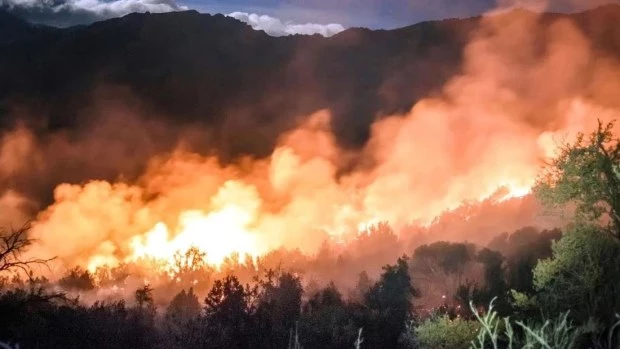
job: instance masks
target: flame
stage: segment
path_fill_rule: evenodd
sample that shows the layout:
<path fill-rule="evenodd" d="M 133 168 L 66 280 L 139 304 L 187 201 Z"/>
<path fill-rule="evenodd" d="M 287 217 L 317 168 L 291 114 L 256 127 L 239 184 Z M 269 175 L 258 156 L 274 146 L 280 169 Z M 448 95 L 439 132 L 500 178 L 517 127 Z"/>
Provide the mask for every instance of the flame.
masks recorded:
<path fill-rule="evenodd" d="M 248 228 L 256 219 L 258 204 L 255 200 L 253 188 L 234 181 L 228 181 L 221 187 L 216 195 L 211 200 L 213 206 L 218 208 L 210 212 L 199 210 L 185 210 L 180 213 L 176 227 L 172 229 L 165 222 L 159 222 L 150 230 L 143 235 L 134 237 L 130 243 L 132 253 L 128 259 L 133 262 L 142 258 L 159 260 L 169 264 L 173 262 L 174 255 L 178 252 L 182 253 L 192 248 L 196 248 L 202 252 L 206 253 L 206 262 L 217 267 L 221 266 L 226 257 L 237 254 L 243 259 L 247 256 L 255 258 L 261 254 L 260 244 L 257 238 L 257 233 Z"/>
<path fill-rule="evenodd" d="M 99 265 L 150 259 L 171 263 L 175 254 L 195 247 L 206 253 L 207 263 L 218 266 L 232 253 L 257 257 L 279 247 L 299 249 L 304 253 L 315 253 L 326 238 L 343 242 L 353 233 L 366 230 L 379 222 L 388 222 L 396 232 L 414 223 L 425 226 L 447 212 L 477 201 L 500 203 L 529 195 L 542 161 L 556 154 L 558 139 L 595 128 L 597 115 L 603 120 L 618 118 L 620 109 L 615 94 L 620 88 L 611 77 L 619 76 L 620 64 L 600 59 L 581 32 L 569 23 L 558 22 L 541 31 L 535 17 L 507 24 L 487 18 L 464 49 L 461 73 L 448 80 L 439 93 L 421 100 L 404 114 L 383 116 L 370 125 L 369 139 L 362 148 L 341 148 L 331 127 L 330 110 L 317 111 L 297 127 L 279 136 L 271 156 L 263 158 L 244 158 L 232 165 L 222 165 L 218 158 L 184 151 L 153 158 L 147 171 L 134 183 L 89 182 L 83 185 L 62 184 L 55 190 L 55 202 L 38 215 L 31 235 L 38 241 L 31 252 L 37 256 L 58 256 L 69 268 L 77 264 L 95 268 Z M 23 143 L 5 139 L 6 151 L 0 151 L 0 158 L 7 156 L 6 167 L 18 169 L 29 167 L 13 162 L 26 158 L 45 159 L 25 134 Z M 14 147 L 24 153 L 34 152 L 33 156 L 8 157 Z M 546 40 L 543 51 L 535 42 L 541 37 Z M 476 239 L 456 231 L 461 239 Z"/>
<path fill-rule="evenodd" d="M 194 247 L 206 253 L 206 261 L 211 265 L 220 266 L 226 257 L 236 253 L 242 256 L 248 255 L 256 258 L 260 253 L 255 233 L 246 228 L 251 218 L 249 213 L 233 203 L 221 210 L 207 214 L 200 211 L 184 211 L 179 218 L 179 224 L 172 235 L 169 227 L 163 222 L 158 223 L 143 236 L 134 237 L 131 246 L 133 253 L 129 260 L 135 261 L 141 258 L 150 258 L 171 263 L 176 252 L 184 252 Z"/>

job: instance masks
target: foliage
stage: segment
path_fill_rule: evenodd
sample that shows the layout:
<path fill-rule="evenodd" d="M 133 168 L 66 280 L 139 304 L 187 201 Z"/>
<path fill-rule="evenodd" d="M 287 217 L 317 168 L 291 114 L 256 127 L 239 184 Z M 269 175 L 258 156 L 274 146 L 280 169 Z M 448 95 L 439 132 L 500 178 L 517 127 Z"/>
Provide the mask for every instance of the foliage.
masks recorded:
<path fill-rule="evenodd" d="M 58 284 L 63 288 L 67 290 L 86 291 L 93 290 L 95 287 L 95 281 L 89 271 L 77 267 L 69 271 L 69 273 L 58 281 Z"/>
<path fill-rule="evenodd" d="M 566 143 L 561 145 L 559 155 L 547 166 L 538 179 L 534 189 L 535 195 L 550 207 L 572 203 L 576 205 L 576 217 L 579 222 L 597 222 L 602 218 L 608 218 L 607 230 L 613 234 L 616 238 L 620 238 L 620 141 L 612 135 L 613 122 L 605 125 L 599 121 L 598 129 L 587 137 L 582 133 L 578 134 L 577 139 L 574 143 Z"/>
<path fill-rule="evenodd" d="M 419 249 L 416 261 L 401 257 L 392 265 L 386 265 L 377 281 L 373 283 L 367 273 L 359 273 L 359 283 L 346 299 L 335 284 L 302 288 L 301 278 L 293 273 L 269 271 L 261 278 L 245 285 L 233 274 L 215 282 L 201 305 L 193 288 L 181 291 L 172 298 L 163 312 L 157 312 L 155 299 L 166 292 L 156 292 L 148 285 L 135 291 L 135 306 L 126 306 L 124 302 L 98 303 L 90 307 L 64 298 L 55 298 L 47 291 L 56 285 L 42 280 L 29 279 L 26 284 L 13 281 L 0 296 L 0 338 L 18 342 L 24 347 L 41 347 L 38 340 L 50 347 L 83 347 L 94 348 L 125 347 L 138 348 L 271 349 L 290 348 L 303 349 L 398 348 L 462 348 L 474 339 L 473 348 L 543 348 L 576 347 L 586 340 L 605 341 L 619 340 L 606 321 L 614 315 L 619 271 L 620 242 L 594 226 L 577 225 L 550 248 L 554 234 L 540 234 L 532 229 L 498 239 L 488 250 L 467 244 L 441 243 Z M 424 266 L 437 271 L 437 280 L 446 275 L 452 278 L 461 272 L 476 278 L 461 285 L 456 295 L 464 306 L 472 299 L 478 305 L 495 298 L 489 311 L 450 307 L 434 309 L 432 317 L 420 323 L 414 306 L 420 291 L 413 287 L 412 280 Z M 102 287 L 100 280 L 125 280 L 127 268 L 123 267 L 116 271 L 97 272 L 97 283 L 87 271 L 75 268 L 57 285 L 97 291 Z M 541 256 L 551 256 L 536 267 L 535 286 L 523 293 L 510 289 L 510 259 L 527 261 L 520 267 L 525 272 Z M 544 314 L 563 314 L 558 317 L 534 323 L 542 308 Z M 581 326 L 590 317 L 598 319 L 599 328 Z M 510 299 L 517 306 L 510 308 L 501 303 Z M 181 257 L 179 266 L 193 267 Z M 500 318 L 511 311 L 510 318 Z"/>
<path fill-rule="evenodd" d="M 359 302 L 363 301 L 364 298 L 370 289 L 373 283 L 367 273 L 364 271 L 358 275 L 358 279 L 355 288 L 350 292 L 349 297 L 352 300 Z"/>
<path fill-rule="evenodd" d="M 458 349 L 465 348 L 475 339 L 481 325 L 478 322 L 464 319 L 459 317 L 452 319 L 445 315 L 427 319 L 414 329 L 415 333 L 414 339 L 416 339 L 420 349 L 434 349 L 438 348 L 447 349 Z"/>
<path fill-rule="evenodd" d="M 405 327 L 406 321 L 410 317 L 412 310 L 412 300 L 418 294 L 412 285 L 408 264 L 409 260 L 405 257 L 400 257 L 395 265 L 386 265 L 379 281 L 372 286 L 366 295 L 365 300 L 365 305 L 369 311 L 365 319 L 366 324 L 362 327 L 365 329 L 367 345 L 372 348 L 381 346 L 388 347 L 396 347 L 399 338 Z"/>
<path fill-rule="evenodd" d="M 357 328 L 351 321 L 354 314 L 352 308 L 344 301 L 342 295 L 331 282 L 327 287 L 321 290 L 311 297 L 304 306 L 302 316 L 299 323 L 300 332 L 303 336 L 302 342 L 305 348 L 330 349 L 350 347 L 355 338 Z"/>
<path fill-rule="evenodd" d="M 497 298 L 499 306 L 498 308 L 501 313 L 506 313 L 508 310 L 508 287 L 505 278 L 505 274 L 503 265 L 504 261 L 504 257 L 498 252 L 485 248 L 480 251 L 475 258 L 484 266 L 484 278 L 485 282 L 484 287 L 477 292 L 477 299 L 482 302 L 487 303 L 493 298 Z"/>
<path fill-rule="evenodd" d="M 476 349 L 485 349 L 490 347 L 494 349 L 503 348 L 518 348 L 527 349 L 531 348 L 552 349 L 569 349 L 578 348 L 579 338 L 584 332 L 583 328 L 575 327 L 568 319 L 568 313 L 563 314 L 554 319 L 546 320 L 541 324 L 527 325 L 520 321 L 512 322 L 508 317 L 501 319 L 498 314 L 494 309 L 492 301 L 487 312 L 481 315 L 471 302 L 470 307 L 481 326 L 477 336 L 469 348 Z"/>
<path fill-rule="evenodd" d="M 424 271 L 429 274 L 462 274 L 464 265 L 474 258 L 475 246 L 471 244 L 459 243 L 453 243 L 440 241 L 431 244 L 418 247 L 414 252 L 412 260 L 412 264 L 417 267 L 420 271 Z"/>
<path fill-rule="evenodd" d="M 620 292 L 620 242 L 593 226 L 576 226 L 565 234 L 563 238 L 553 245 L 553 257 L 540 262 L 534 270 L 534 282 L 537 293 L 538 305 L 549 312 L 558 312 L 570 310 L 574 318 L 584 321 L 590 318 L 594 318 L 603 324 L 609 324 L 615 313 L 620 311 L 620 300 L 618 296 Z"/>
<path fill-rule="evenodd" d="M 301 315 L 303 289 L 300 278 L 290 273 L 284 273 L 276 277 L 274 271 L 268 271 L 265 279 L 259 281 L 258 304 L 255 315 L 255 327 L 264 334 L 259 338 L 263 346 L 268 346 L 282 348 L 290 341 L 291 330 L 297 327 L 297 322 Z"/>
<path fill-rule="evenodd" d="M 201 306 L 196 295 L 195 296 L 193 288 L 190 288 L 187 293 L 184 289 L 172 299 L 169 304 L 166 311 L 166 317 L 168 321 L 178 325 L 183 325 L 196 318 L 201 314 Z"/>
<path fill-rule="evenodd" d="M 416 279 L 423 279 L 427 285 L 435 290 L 433 293 L 438 293 L 442 296 L 454 295 L 458 290 L 459 286 L 463 284 L 463 279 L 466 272 L 472 265 L 476 257 L 476 249 L 475 245 L 466 243 L 456 243 L 440 241 L 427 245 L 422 245 L 415 250 L 411 259 L 411 270 Z"/>
<path fill-rule="evenodd" d="M 537 229 L 530 227 L 525 227 L 515 231 L 511 234 L 505 233 L 498 236 L 490 242 L 489 248 L 499 252 L 505 257 L 504 270 L 508 289 L 514 290 L 521 293 L 530 294 L 534 291 L 532 271 L 539 260 L 551 257 L 552 253 L 551 246 L 552 242 L 561 238 L 562 233 L 559 229 L 538 231 Z M 477 303 L 488 303 L 490 299 L 483 302 L 474 301 Z"/>
<path fill-rule="evenodd" d="M 130 348 L 143 349 L 156 347 L 159 337 L 152 323 L 142 321 L 132 309 L 126 307 L 123 301 L 111 303 L 98 302 L 91 306 L 86 306 L 57 294 L 39 288 L 31 290 L 17 289 L 0 294 L 0 341 L 8 339 L 18 344 L 24 348 L 91 348 L 95 349 L 114 348 Z"/>
<path fill-rule="evenodd" d="M 214 324 L 209 328 L 215 334 L 219 334 L 219 338 L 214 336 L 210 339 L 218 338 L 218 342 L 214 343 L 212 347 L 219 348 L 245 348 L 249 345 L 252 328 L 252 316 L 256 308 L 255 300 L 257 292 L 257 289 L 248 285 L 243 286 L 235 276 L 227 276 L 225 279 L 216 281 L 205 299 L 205 312 L 207 322 Z"/>
<path fill-rule="evenodd" d="M 142 309 L 144 308 L 151 307 L 153 304 L 153 288 L 149 285 L 147 284 L 140 288 L 135 291 L 135 299 L 138 306 L 138 308 Z"/>

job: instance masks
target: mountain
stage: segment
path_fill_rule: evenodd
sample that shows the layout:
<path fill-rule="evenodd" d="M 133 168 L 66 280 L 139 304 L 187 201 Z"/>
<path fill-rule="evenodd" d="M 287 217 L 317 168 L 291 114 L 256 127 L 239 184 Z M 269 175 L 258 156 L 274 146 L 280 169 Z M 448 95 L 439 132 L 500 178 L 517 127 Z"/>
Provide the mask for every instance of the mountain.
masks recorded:
<path fill-rule="evenodd" d="M 464 48 L 481 17 L 426 22 L 394 30 L 349 29 L 333 37 L 309 36 L 272 37 L 232 18 L 188 11 L 162 14 L 134 14 L 81 27 L 58 29 L 34 27 L 18 19 L 0 13 L 0 37 L 0 113 L 5 126 L 13 121 L 8 117 L 16 109 L 23 109 L 47 129 L 71 128 L 84 122 L 86 113 L 101 98 L 125 99 L 137 104 L 144 115 L 185 124 L 200 123 L 213 129 L 213 144 L 221 154 L 232 156 L 242 153 L 267 154 L 281 131 L 293 126 L 300 117 L 327 107 L 333 112 L 333 128 L 342 146 L 358 147 L 366 141 L 370 125 L 378 116 L 406 112 L 421 98 L 439 92 L 442 85 L 460 69 Z M 576 24 L 597 48 L 617 56 L 620 52 L 620 6 L 609 6 L 577 14 L 547 14 L 541 19 L 550 23 L 562 17 Z M 515 12 L 501 15 L 507 18 L 532 14 Z M 116 91 L 110 96 L 100 91 Z"/>
<path fill-rule="evenodd" d="M 0 9 L 0 47 L 16 41 L 22 40 L 38 32 L 40 29 L 24 20 L 21 19 L 5 11 Z"/>
<path fill-rule="evenodd" d="M 210 125 L 215 129 L 234 128 L 234 134 L 221 134 L 222 143 L 232 143 L 229 153 L 254 151 L 266 152 L 281 130 L 290 127 L 298 117 L 329 107 L 335 114 L 335 127 L 344 144 L 359 145 L 365 140 L 368 125 L 378 112 L 389 113 L 406 110 L 420 97 L 439 87 L 457 68 L 461 49 L 466 40 L 466 32 L 454 33 L 457 22 L 429 23 L 398 31 L 372 31 L 364 29 L 351 29 L 333 37 L 307 36 L 271 37 L 232 18 L 189 11 L 163 14 L 134 14 L 80 28 L 57 30 L 0 50 L 0 97 L 5 113 L 16 104 L 36 109 L 32 114 L 47 114 L 50 128 L 73 126 L 79 119 L 80 112 L 90 104 L 93 91 L 103 85 L 124 86 L 145 105 L 145 113 L 161 115 L 188 122 L 198 121 Z M 226 138 L 238 138 L 240 134 L 257 139 L 238 146 Z"/>

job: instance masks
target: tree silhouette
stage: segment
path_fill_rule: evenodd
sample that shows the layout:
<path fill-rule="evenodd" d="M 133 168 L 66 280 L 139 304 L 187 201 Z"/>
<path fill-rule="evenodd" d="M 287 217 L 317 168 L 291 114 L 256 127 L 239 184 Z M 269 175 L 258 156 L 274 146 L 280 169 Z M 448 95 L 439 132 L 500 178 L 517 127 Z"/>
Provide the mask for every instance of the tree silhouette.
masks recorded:
<path fill-rule="evenodd" d="M 413 288 L 408 266 L 409 260 L 407 257 L 400 257 L 395 265 L 386 265 L 379 281 L 373 285 L 365 297 L 366 305 L 371 310 L 370 319 L 364 327 L 365 341 L 369 347 L 396 347 L 399 338 L 401 334 L 405 329 L 406 322 L 410 316 L 413 308 L 412 303 L 413 298 L 417 295 L 417 291 Z"/>
<path fill-rule="evenodd" d="M 35 241 L 28 237 L 28 234 L 30 227 L 27 225 L 19 229 L 7 232 L 8 231 L 0 231 L 0 274 L 7 272 L 10 273 L 17 273 L 21 272 L 24 276 L 31 277 L 32 267 L 36 265 L 45 265 L 55 258 L 44 259 L 31 257 L 25 258 L 24 255 L 25 250 Z"/>
<path fill-rule="evenodd" d="M 264 334 L 260 338 L 260 344 L 254 344 L 260 347 L 271 348 L 282 348 L 286 346 L 289 340 L 291 330 L 295 328 L 296 324 L 300 317 L 301 312 L 303 288 L 300 279 L 296 276 L 290 273 L 283 273 L 278 276 L 272 271 L 268 271 L 263 279 L 259 281 L 258 304 L 255 315 L 257 330 Z"/>
<path fill-rule="evenodd" d="M 95 289 L 95 282 L 90 272 L 79 267 L 77 267 L 71 270 L 70 270 L 69 274 L 65 276 L 58 281 L 58 284 L 62 287 L 68 290 L 87 291 Z"/>
<path fill-rule="evenodd" d="M 213 345 L 218 348 L 245 348 L 249 345 L 252 326 L 252 318 L 256 307 L 255 303 L 257 291 L 255 287 L 243 286 L 235 276 L 228 276 L 222 280 L 216 280 L 212 288 L 205 299 L 205 309 L 206 319 L 210 328 L 219 338 Z"/>

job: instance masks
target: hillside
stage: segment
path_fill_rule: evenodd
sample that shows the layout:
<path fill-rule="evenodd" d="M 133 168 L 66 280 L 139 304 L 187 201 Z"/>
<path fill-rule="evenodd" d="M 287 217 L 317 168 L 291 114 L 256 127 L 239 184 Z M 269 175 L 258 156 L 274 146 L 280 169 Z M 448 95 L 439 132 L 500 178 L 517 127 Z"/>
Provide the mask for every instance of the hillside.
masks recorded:
<path fill-rule="evenodd" d="M 16 108 L 27 108 L 29 114 L 46 121 L 49 128 L 72 127 L 79 123 L 83 111 L 93 104 L 95 93 L 105 86 L 121 86 L 125 97 L 130 95 L 147 115 L 186 122 L 199 122 L 211 126 L 219 140 L 220 150 L 225 156 L 243 153 L 265 154 L 281 131 L 291 126 L 296 118 L 327 107 L 334 113 L 333 126 L 342 146 L 359 146 L 366 140 L 369 125 L 377 116 L 407 111 L 420 98 L 434 93 L 459 70 L 463 49 L 480 18 L 426 22 L 395 30 L 350 29 L 332 37 L 308 36 L 271 37 L 229 17 L 188 11 L 163 14 L 134 14 L 81 27 L 54 30 L 33 27 L 16 18 L 0 22 L 13 29 L 3 32 L 0 42 L 9 43 L 0 49 L 0 111 L 7 115 Z M 596 48 L 616 54 L 620 53 L 620 27 L 615 25 L 620 18 L 620 6 L 610 6 L 574 15 L 547 14 L 542 22 L 564 17 L 573 22 L 593 41 Z M 509 18 L 530 13 L 515 12 L 502 15 Z"/>

